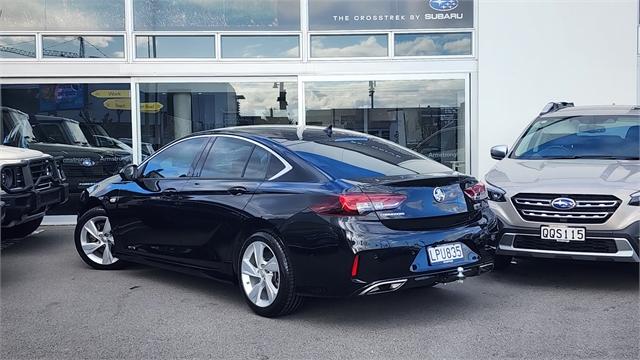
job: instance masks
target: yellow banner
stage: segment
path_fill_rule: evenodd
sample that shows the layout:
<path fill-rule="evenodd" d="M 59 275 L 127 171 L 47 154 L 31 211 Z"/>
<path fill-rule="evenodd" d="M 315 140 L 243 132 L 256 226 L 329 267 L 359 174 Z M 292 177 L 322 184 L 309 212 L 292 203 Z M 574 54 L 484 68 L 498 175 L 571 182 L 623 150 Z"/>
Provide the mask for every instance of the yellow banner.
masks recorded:
<path fill-rule="evenodd" d="M 150 103 L 141 103 L 140 106 L 140 111 L 143 112 L 152 113 L 156 113 L 158 112 L 164 107 L 163 104 L 156 102 L 152 102 Z"/>
<path fill-rule="evenodd" d="M 112 110 L 130 110 L 131 108 L 130 98 L 123 98 L 121 99 L 110 99 L 106 100 L 103 104 L 105 108 Z"/>
<path fill-rule="evenodd" d="M 130 98 L 130 90 L 96 90 L 91 93 L 91 95 L 97 98 Z"/>
<path fill-rule="evenodd" d="M 120 99 L 109 99 L 103 102 L 105 108 L 112 110 L 131 110 L 131 104 L 129 98 L 124 98 Z M 149 103 L 140 103 L 140 111 L 147 113 L 156 113 L 160 111 L 164 106 L 163 104 L 156 102 Z"/>

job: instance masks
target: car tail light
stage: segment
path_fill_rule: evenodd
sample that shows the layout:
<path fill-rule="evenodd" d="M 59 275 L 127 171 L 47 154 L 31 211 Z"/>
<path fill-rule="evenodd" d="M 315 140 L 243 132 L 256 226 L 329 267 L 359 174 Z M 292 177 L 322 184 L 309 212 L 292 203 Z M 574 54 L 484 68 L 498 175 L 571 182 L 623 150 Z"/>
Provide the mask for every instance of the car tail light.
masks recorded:
<path fill-rule="evenodd" d="M 359 261 L 359 256 L 360 255 L 356 254 L 353 261 L 352 265 L 351 274 L 352 277 L 356 277 L 358 273 Z"/>
<path fill-rule="evenodd" d="M 488 198 L 488 194 L 486 188 L 484 184 L 480 182 L 478 182 L 464 189 L 464 192 L 467 197 L 474 201 L 480 201 Z"/>
<path fill-rule="evenodd" d="M 326 215 L 353 216 L 362 215 L 375 211 L 391 210 L 400 206 L 406 199 L 406 195 L 385 193 L 356 193 L 352 194 L 343 194 L 324 203 L 311 207 L 314 212 Z"/>

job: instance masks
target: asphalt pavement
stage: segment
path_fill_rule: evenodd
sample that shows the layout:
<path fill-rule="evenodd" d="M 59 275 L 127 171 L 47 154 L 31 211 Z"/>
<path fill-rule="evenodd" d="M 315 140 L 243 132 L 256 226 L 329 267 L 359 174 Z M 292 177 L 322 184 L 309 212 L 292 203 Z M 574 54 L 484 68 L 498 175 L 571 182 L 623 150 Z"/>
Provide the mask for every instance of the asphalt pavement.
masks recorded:
<path fill-rule="evenodd" d="M 310 299 L 296 314 L 276 319 L 260 318 L 249 311 L 236 286 L 142 266 L 111 272 L 92 270 L 81 261 L 73 245 L 73 227 L 43 227 L 30 237 L 3 245 L 1 256 L 0 321 L 1 328 L 0 359 L 144 358 L 299 359 L 405 359 L 563 358 L 636 359 L 640 357 L 640 314 L 638 265 L 630 264 L 521 260 L 506 272 L 495 272 L 453 284 L 352 299 Z"/>

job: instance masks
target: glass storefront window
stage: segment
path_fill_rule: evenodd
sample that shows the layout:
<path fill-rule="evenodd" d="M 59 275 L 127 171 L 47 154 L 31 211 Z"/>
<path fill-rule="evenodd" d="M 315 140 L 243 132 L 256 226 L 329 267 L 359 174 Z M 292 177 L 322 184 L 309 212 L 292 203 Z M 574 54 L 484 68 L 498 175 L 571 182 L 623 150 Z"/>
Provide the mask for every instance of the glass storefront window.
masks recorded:
<path fill-rule="evenodd" d="M 0 36 L 0 58 L 36 58 L 36 41 L 35 36 Z"/>
<path fill-rule="evenodd" d="M 298 35 L 283 35 L 281 36 L 221 36 L 221 50 L 223 58 L 300 58 L 299 41 Z"/>
<path fill-rule="evenodd" d="M 128 83 L 116 84 L 80 84 L 3 84 L 0 91 L 2 118 L 2 125 L 0 136 L 4 145 L 29 148 L 53 155 L 63 157 L 63 169 L 67 177 L 70 193 L 70 201 L 62 207 L 56 208 L 47 214 L 54 215 L 58 214 L 73 215 L 77 214 L 79 194 L 86 188 L 118 172 L 124 166 L 132 162 L 131 133 L 130 92 Z"/>
<path fill-rule="evenodd" d="M 220 83 L 143 83 L 139 85 L 140 91 L 141 113 L 140 111 L 143 157 L 151 153 L 175 139 L 200 131 L 233 126 L 273 124 L 297 124 L 298 116 L 298 103 L 297 82 L 242 82 Z"/>
<path fill-rule="evenodd" d="M 136 58 L 215 58 L 215 36 L 166 36 L 136 36 Z"/>
<path fill-rule="evenodd" d="M 472 33 L 433 33 L 431 34 L 395 34 L 395 56 L 441 56 L 464 55 L 472 55 Z"/>
<path fill-rule="evenodd" d="M 134 0 L 134 30 L 139 31 L 216 31 L 220 30 L 235 31 L 241 30 L 260 31 L 300 31 L 300 0 L 209 0 L 205 1 L 145 0 Z"/>
<path fill-rule="evenodd" d="M 43 56 L 46 58 L 124 58 L 124 36 L 42 36 L 43 48 Z"/>
<path fill-rule="evenodd" d="M 367 133 L 393 141 L 423 154 L 456 170 L 465 171 L 465 80 L 446 80 L 369 81 L 341 82 L 308 82 L 304 83 L 306 104 L 306 125 L 333 126 Z"/>
<path fill-rule="evenodd" d="M 24 30 L 33 31 L 125 31 L 125 0 L 94 1 L 80 0 L 0 0 L 0 7 L 2 14 L 0 18 L 0 30 L 20 31 Z"/>
<path fill-rule="evenodd" d="M 387 35 L 313 35 L 311 38 L 311 57 L 320 58 L 367 57 L 386 57 L 388 54 L 388 39 Z"/>

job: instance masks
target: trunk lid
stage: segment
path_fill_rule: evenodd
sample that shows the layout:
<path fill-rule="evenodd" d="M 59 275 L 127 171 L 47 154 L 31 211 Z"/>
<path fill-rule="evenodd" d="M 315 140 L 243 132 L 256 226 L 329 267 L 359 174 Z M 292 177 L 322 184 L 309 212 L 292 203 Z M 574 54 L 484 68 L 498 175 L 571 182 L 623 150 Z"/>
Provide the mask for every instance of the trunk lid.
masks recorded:
<path fill-rule="evenodd" d="M 401 230 L 422 230 L 449 227 L 459 225 L 474 220 L 478 214 L 472 202 L 463 191 L 467 183 L 476 182 L 473 178 L 463 175 L 447 174 L 395 176 L 359 180 L 359 187 L 366 193 L 387 193 L 400 194 L 406 196 L 406 200 L 395 209 L 378 211 L 376 213 L 381 222 L 392 229 Z"/>

